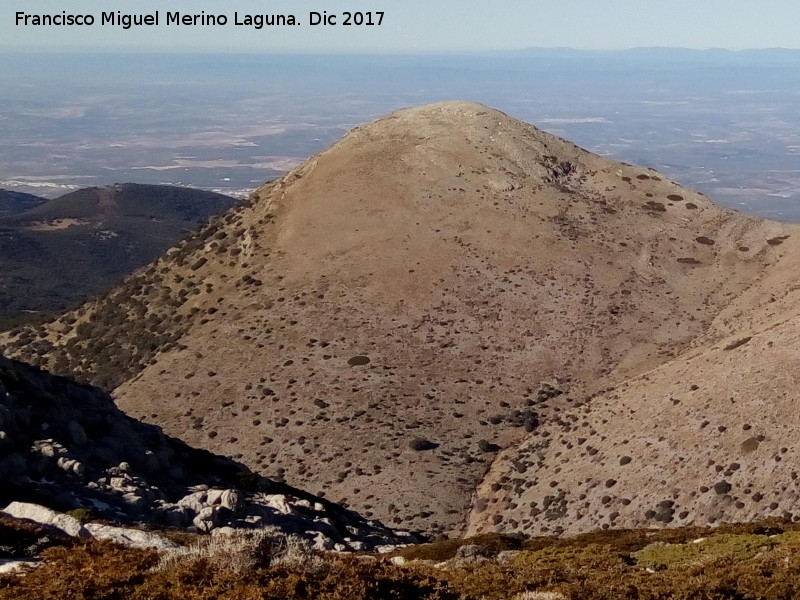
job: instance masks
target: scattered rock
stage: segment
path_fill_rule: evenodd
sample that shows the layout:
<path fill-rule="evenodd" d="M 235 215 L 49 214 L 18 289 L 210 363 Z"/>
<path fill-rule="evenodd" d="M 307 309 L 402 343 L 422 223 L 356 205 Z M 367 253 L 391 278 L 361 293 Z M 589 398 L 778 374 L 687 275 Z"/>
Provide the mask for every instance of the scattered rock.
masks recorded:
<path fill-rule="evenodd" d="M 86 538 L 91 537 L 91 533 L 75 518 L 39 505 L 25 502 L 11 502 L 2 512 L 19 519 L 27 519 L 43 525 L 48 525 L 56 528 L 73 537 Z"/>
<path fill-rule="evenodd" d="M 190 528 L 203 533 L 260 528 L 269 524 L 310 542 L 319 549 L 370 550 L 378 546 L 393 548 L 414 542 L 415 536 L 399 535 L 377 522 L 290 486 L 257 476 L 232 460 L 193 448 L 164 434 L 158 427 L 138 422 L 120 412 L 106 393 L 0 357 L 0 422 L 3 426 L 0 459 L 0 474 L 8 485 L 0 488 L 0 506 L 7 503 L 6 514 L 52 526 L 72 537 L 99 537 L 141 547 L 170 547 L 170 541 L 137 529 L 82 522 L 64 512 L 72 511 L 82 519 L 102 518 L 117 523 Z M 17 502 L 14 494 L 23 489 L 27 498 L 39 498 L 39 503 Z M 4 382 L 14 382 L 9 390 Z M 239 485 L 247 481 L 247 491 Z"/>
<path fill-rule="evenodd" d="M 19 560 L 15 559 L 0 559 L 0 575 L 5 574 L 13 574 L 23 572 L 25 567 L 35 567 L 41 564 L 41 561 L 34 559 Z"/>
<path fill-rule="evenodd" d="M 108 540 L 130 547 L 141 548 L 153 548 L 159 550 L 164 550 L 178 547 L 178 544 L 160 535 L 153 533 L 129 528 L 117 527 L 95 523 L 88 523 L 84 526 L 94 538 Z"/>

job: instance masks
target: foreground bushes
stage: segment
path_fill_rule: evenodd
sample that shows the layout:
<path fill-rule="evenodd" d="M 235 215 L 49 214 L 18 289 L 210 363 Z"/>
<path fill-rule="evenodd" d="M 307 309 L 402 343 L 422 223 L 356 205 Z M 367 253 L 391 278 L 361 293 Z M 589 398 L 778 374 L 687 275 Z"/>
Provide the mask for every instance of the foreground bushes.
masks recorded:
<path fill-rule="evenodd" d="M 323 559 L 298 540 L 265 535 L 215 539 L 205 538 L 201 543 L 161 556 L 153 550 L 130 549 L 94 540 L 68 548 L 51 548 L 43 552 L 44 564 L 22 576 L 0 576 L 0 600 L 288 600 L 292 599 L 351 600 L 405 599 L 456 600 L 460 597 L 442 581 L 371 558 L 361 559 L 351 555 L 327 555 Z"/>
<path fill-rule="evenodd" d="M 154 551 L 127 549 L 105 542 L 91 541 L 68 547 L 51 547 L 42 552 L 46 564 L 22 576 L 0 577 L 0 599 L 141 600 L 303 600 L 565 600 L 698 598 L 702 599 L 771 600 L 800 598 L 800 533 L 796 525 L 738 525 L 718 529 L 692 528 L 651 531 L 600 532 L 566 540 L 543 539 L 523 540 L 493 535 L 467 541 L 473 548 L 460 550 L 464 540 L 408 548 L 403 553 L 410 559 L 415 552 L 420 558 L 396 566 L 387 557 L 317 554 L 301 541 L 269 531 L 226 538 L 200 538 L 185 548 L 161 555 Z"/>

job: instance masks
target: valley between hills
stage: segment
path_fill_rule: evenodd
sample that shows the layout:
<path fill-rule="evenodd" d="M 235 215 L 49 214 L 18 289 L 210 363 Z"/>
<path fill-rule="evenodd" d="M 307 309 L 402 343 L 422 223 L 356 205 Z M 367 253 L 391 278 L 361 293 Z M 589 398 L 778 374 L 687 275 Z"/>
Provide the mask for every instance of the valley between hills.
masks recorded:
<path fill-rule="evenodd" d="M 491 533 L 538 535 L 578 534 L 599 529 L 670 527 L 800 517 L 796 466 L 800 421 L 796 418 L 800 247 L 799 226 L 758 219 L 722 208 L 654 171 L 605 159 L 483 105 L 453 101 L 399 111 L 360 128 L 217 218 L 98 298 L 41 325 L 17 327 L 0 335 L 3 354 L 106 389 L 124 412 L 192 445 L 234 459 L 260 475 L 306 490 L 394 527 L 449 537 Z"/>
<path fill-rule="evenodd" d="M 171 186 L 119 183 L 113 185 L 80 189 L 50 200 L 27 194 L 0 189 L 0 328 L 8 329 L 16 324 L 37 321 L 72 308 L 105 291 L 125 276 L 155 259 L 211 217 L 231 208 L 235 202 L 233 198 L 208 191 Z"/>

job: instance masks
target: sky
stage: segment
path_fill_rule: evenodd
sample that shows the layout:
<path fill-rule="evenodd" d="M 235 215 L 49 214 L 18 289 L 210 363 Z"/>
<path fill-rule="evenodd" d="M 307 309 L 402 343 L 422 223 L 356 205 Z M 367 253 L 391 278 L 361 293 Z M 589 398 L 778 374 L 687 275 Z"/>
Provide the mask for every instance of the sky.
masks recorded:
<path fill-rule="evenodd" d="M 440 52 L 453 53 L 513 50 L 534 47 L 564 47 L 598 50 L 612 50 L 646 46 L 737 49 L 775 47 L 800 48 L 800 3 L 795 0 L 515 0 L 224 0 L 36 0 L 2 0 L 0 10 L 0 51 L 89 51 L 204 52 L 417 53 Z M 41 27 L 16 25 L 16 13 L 59 14 L 63 13 L 95 15 L 96 23 L 90 27 L 68 26 Z M 310 26 L 309 12 L 336 14 L 341 24 L 343 11 L 384 13 L 381 26 Z M 125 29 L 99 23 L 102 11 L 144 14 L 159 12 L 161 26 Z M 167 12 L 225 14 L 229 23 L 224 27 L 164 26 Z M 301 24 L 297 26 L 257 28 L 233 25 L 235 12 L 242 15 L 294 14 Z"/>

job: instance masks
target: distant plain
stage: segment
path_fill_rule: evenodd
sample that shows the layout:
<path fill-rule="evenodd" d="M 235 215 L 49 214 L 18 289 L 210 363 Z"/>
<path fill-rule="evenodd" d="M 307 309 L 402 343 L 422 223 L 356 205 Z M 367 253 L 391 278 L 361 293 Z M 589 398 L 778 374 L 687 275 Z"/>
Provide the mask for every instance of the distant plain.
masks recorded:
<path fill-rule="evenodd" d="M 0 64 L 0 188 L 52 197 L 83 187 L 123 182 L 176 184 L 212 190 L 241 197 L 336 141 L 350 128 L 402 107 L 455 98 L 474 100 L 493 106 L 601 155 L 655 169 L 729 207 L 775 219 L 800 222 L 800 114 L 795 110 L 800 92 L 800 78 L 790 76 L 800 68 L 800 51 L 694 51 L 642 49 L 624 52 L 599 53 L 536 49 L 521 52 L 466 56 L 163 55 L 147 54 L 88 55 L 6 54 Z"/>

